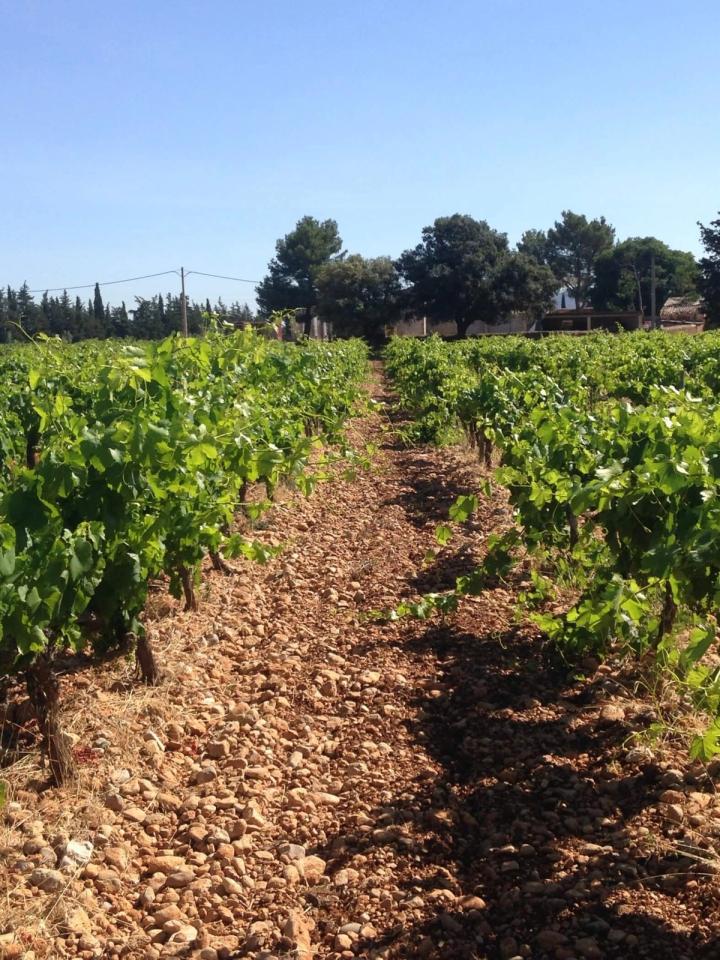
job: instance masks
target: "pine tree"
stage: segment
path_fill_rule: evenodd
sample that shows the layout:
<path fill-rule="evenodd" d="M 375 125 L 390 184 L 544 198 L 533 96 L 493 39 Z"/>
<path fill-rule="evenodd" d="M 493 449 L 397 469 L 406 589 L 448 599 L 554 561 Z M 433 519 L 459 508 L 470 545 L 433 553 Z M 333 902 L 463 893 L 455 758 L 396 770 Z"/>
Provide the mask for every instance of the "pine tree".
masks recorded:
<path fill-rule="evenodd" d="M 76 340 L 81 339 L 84 335 L 84 331 L 86 326 L 85 321 L 85 313 L 84 306 L 79 296 L 76 296 L 75 304 L 71 323 L 69 328 L 71 339 Z"/>
<path fill-rule="evenodd" d="M 67 290 L 64 290 L 59 302 L 59 334 L 65 338 L 73 339 L 74 313 Z"/>
<path fill-rule="evenodd" d="M 35 303 L 32 295 L 29 290 L 27 283 L 24 283 L 17 294 L 17 307 L 18 321 L 28 334 L 33 335 L 38 332 L 43 332 L 45 328 L 43 315 L 41 310 Z"/>

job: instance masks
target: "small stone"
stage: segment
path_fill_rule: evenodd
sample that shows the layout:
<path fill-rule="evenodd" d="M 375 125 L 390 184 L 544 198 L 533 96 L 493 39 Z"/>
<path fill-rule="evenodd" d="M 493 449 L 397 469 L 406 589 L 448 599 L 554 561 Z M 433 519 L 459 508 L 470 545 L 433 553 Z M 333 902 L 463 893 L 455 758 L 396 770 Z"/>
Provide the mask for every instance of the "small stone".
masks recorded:
<path fill-rule="evenodd" d="M 178 810 L 182 805 L 182 801 L 179 797 L 167 792 L 159 792 L 156 798 L 159 808 L 165 812 Z"/>
<path fill-rule="evenodd" d="M 188 886 L 195 878 L 194 873 L 188 869 L 172 872 L 167 876 L 166 885 L 171 888 L 182 888 Z"/>
<path fill-rule="evenodd" d="M 29 881 L 32 886 L 36 887 L 45 892 L 50 893 L 57 892 L 65 887 L 67 880 L 65 876 L 57 870 L 45 868 L 36 868 L 30 876 Z"/>
<path fill-rule="evenodd" d="M 567 937 L 558 931 L 549 928 L 541 931 L 536 937 L 536 941 L 542 950 L 553 950 L 564 945 L 567 941 Z"/>
<path fill-rule="evenodd" d="M 601 709 L 598 719 L 598 726 L 602 727 L 606 727 L 625 721 L 625 712 L 624 708 L 617 704 L 608 704 Z"/>
<path fill-rule="evenodd" d="M 427 899 L 433 902 L 439 902 L 454 903 L 456 899 L 456 895 L 451 890 L 444 888 L 439 888 L 429 892 Z"/>
<path fill-rule="evenodd" d="M 581 938 L 575 941 L 575 948 L 580 955 L 588 960 L 602 960 L 603 954 L 596 941 L 592 938 Z"/>
<path fill-rule="evenodd" d="M 223 877 L 222 884 L 222 890 L 229 895 L 239 895 L 243 893 L 244 889 L 243 885 L 231 877 L 227 875 Z"/>
<path fill-rule="evenodd" d="M 302 860 L 306 855 L 306 848 L 302 845 L 294 843 L 285 843 L 280 845 L 279 849 L 279 853 L 286 856 L 291 860 Z"/>
<path fill-rule="evenodd" d="M 97 956 L 97 951 L 101 949 L 100 944 L 96 937 L 90 934 L 83 934 L 77 942 L 77 949 L 89 953 L 93 956 Z"/>
<path fill-rule="evenodd" d="M 205 767 L 195 773 L 194 778 L 194 782 L 199 785 L 213 781 L 217 776 L 217 772 L 215 768 L 211 766 Z"/>
<path fill-rule="evenodd" d="M 214 759 L 220 759 L 229 755 L 232 746 L 228 740 L 217 740 L 215 741 L 210 741 L 207 745 L 207 755 Z"/>
<path fill-rule="evenodd" d="M 157 872 L 167 874 L 180 869 L 186 866 L 186 862 L 185 858 L 174 855 L 161 855 L 150 857 L 146 862 L 146 871 L 153 873 Z"/>
<path fill-rule="evenodd" d="M 145 887 L 140 896 L 140 902 L 143 906 L 148 907 L 154 903 L 156 896 L 156 892 L 152 886 Z"/>
<path fill-rule="evenodd" d="M 458 906 L 464 911 L 481 910 L 486 910 L 486 902 L 478 896 L 468 895 L 460 898 L 457 902 Z"/>
<path fill-rule="evenodd" d="M 124 818 L 132 822 L 140 824 L 145 822 L 147 818 L 145 811 L 138 807 L 129 807 L 123 811 Z"/>
<path fill-rule="evenodd" d="M 313 952 L 309 926 L 302 913 L 297 912 L 293 912 L 282 928 L 282 934 L 295 943 L 296 951 L 296 960 L 312 960 Z"/>
<path fill-rule="evenodd" d="M 257 801 L 253 800 L 243 809 L 242 818 L 246 823 L 247 825 L 259 828 L 263 827 L 266 821 L 261 812 L 260 807 Z"/>
<path fill-rule="evenodd" d="M 176 904 L 170 904 L 153 913 L 153 921 L 158 926 L 164 926 L 168 921 L 175 920 L 179 920 L 183 918 L 182 912 Z"/>
<path fill-rule="evenodd" d="M 678 804 L 661 804 L 661 811 L 666 818 L 667 819 L 675 823 L 682 823 L 684 816 L 683 808 Z"/>
<path fill-rule="evenodd" d="M 103 853 L 104 859 L 106 863 L 117 868 L 121 872 L 125 870 L 129 863 L 129 855 L 126 847 L 114 846 L 107 846 Z"/>
<path fill-rule="evenodd" d="M 671 804 L 681 804 L 685 802 L 686 798 L 684 794 L 680 791 L 672 789 L 666 789 L 660 795 L 659 799 L 662 803 Z"/>
<path fill-rule="evenodd" d="M 34 837 L 28 840 L 23 844 L 22 851 L 24 855 L 29 856 L 37 855 L 42 851 L 46 844 L 45 839 L 41 836 L 37 837 Z"/>
<path fill-rule="evenodd" d="M 191 943 L 198 939 L 198 932 L 197 928 L 189 924 L 181 926 L 179 930 L 172 936 L 172 942 L 177 943 Z"/>
<path fill-rule="evenodd" d="M 308 883 L 317 883 L 324 874 L 326 866 L 326 862 L 318 856 L 307 856 L 297 862 L 297 866 L 301 874 Z"/>
<path fill-rule="evenodd" d="M 67 914 L 63 925 L 68 932 L 73 933 L 79 936 L 85 935 L 92 936 L 92 925 L 89 917 L 86 911 L 80 906 L 76 906 L 70 910 Z"/>
<path fill-rule="evenodd" d="M 510 960 L 517 955 L 518 945 L 516 940 L 512 937 L 506 937 L 500 941 L 499 948 L 501 957 L 505 960 Z"/>

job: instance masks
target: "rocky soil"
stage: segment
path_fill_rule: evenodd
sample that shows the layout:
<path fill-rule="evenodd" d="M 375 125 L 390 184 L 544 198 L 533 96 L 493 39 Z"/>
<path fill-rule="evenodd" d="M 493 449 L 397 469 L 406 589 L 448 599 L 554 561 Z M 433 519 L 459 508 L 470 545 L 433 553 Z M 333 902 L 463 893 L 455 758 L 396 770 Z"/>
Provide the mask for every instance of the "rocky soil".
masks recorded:
<path fill-rule="evenodd" d="M 69 663 L 62 682 L 65 713 L 80 767 L 80 782 L 63 790 L 46 789 L 33 730 L 19 698 L 5 709 L 19 757 L 1 773 L 11 788 L 0 818 L 0 949 L 6 957 L 40 958 L 335 958 L 485 958 L 694 960 L 720 957 L 718 894 L 720 807 L 714 771 L 688 764 L 684 729 L 652 738 L 664 704 L 661 691 L 643 692 L 620 664 L 584 664 L 582 679 L 556 661 L 531 626 L 514 626 L 518 584 L 506 584 L 464 604 L 448 622 L 379 624 L 365 613 L 449 584 L 508 518 L 501 494 L 482 502 L 478 516 L 433 560 L 434 530 L 457 495 L 476 490 L 477 470 L 464 450 L 407 449 L 397 444 L 387 408 L 353 423 L 353 439 L 380 445 L 371 469 L 326 483 L 308 500 L 289 495 L 272 509 L 259 536 L 285 548 L 267 567 L 245 565 L 232 577 L 208 571 L 200 612 L 189 615 L 159 589 L 148 612 L 148 627 L 166 674 L 160 688 L 141 688 L 126 661 Z"/>

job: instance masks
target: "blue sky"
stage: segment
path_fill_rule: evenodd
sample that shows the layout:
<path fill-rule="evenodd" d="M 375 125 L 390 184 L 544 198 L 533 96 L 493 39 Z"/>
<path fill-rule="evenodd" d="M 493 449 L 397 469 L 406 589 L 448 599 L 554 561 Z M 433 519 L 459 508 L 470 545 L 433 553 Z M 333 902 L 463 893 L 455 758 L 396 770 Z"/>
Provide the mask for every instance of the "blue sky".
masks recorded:
<path fill-rule="evenodd" d="M 486 219 L 516 242 L 525 227 L 548 227 L 564 208 L 609 218 L 621 237 L 654 234 L 675 247 L 700 252 L 696 220 L 709 221 L 720 209 L 720 3 L 713 0 L 370 0 L 359 2 L 206 0 L 124 0 L 116 5 L 87 0 L 0 0 L 2 228 L 0 232 L 0 283 L 44 287 L 120 278 L 178 267 L 251 278 L 261 278 L 276 242 L 304 214 L 337 219 L 347 249 L 369 255 L 396 254 L 418 242 L 421 229 L 437 216 L 460 212 Z M 188 293 L 197 298 L 252 299 L 253 286 L 195 277 L 189 278 Z M 111 302 L 173 288 L 176 277 L 107 288 Z"/>

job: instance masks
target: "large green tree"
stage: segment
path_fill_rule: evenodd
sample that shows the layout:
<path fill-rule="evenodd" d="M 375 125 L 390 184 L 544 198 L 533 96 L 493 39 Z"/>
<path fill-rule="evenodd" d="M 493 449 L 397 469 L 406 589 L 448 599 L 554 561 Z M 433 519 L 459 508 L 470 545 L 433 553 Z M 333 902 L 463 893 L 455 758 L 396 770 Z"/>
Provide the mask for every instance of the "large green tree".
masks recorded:
<path fill-rule="evenodd" d="M 706 254 L 699 260 L 699 288 L 705 302 L 708 319 L 713 326 L 720 326 L 720 214 L 719 218 L 713 221 L 707 226 L 700 224 L 701 238 Z"/>
<path fill-rule="evenodd" d="M 549 248 L 547 234 L 544 230 L 530 229 L 524 232 L 520 241 L 517 245 L 518 251 L 530 257 L 538 263 L 544 265 L 548 265 L 549 253 Z"/>
<path fill-rule="evenodd" d="M 429 316 L 435 323 L 450 320 L 456 322 L 458 337 L 464 338 L 470 325 L 477 320 L 491 324 L 503 321 L 514 310 L 540 311 L 557 285 L 550 271 L 524 254 L 510 251 L 507 235 L 491 228 L 487 222 L 464 215 L 456 214 L 438 219 L 422 231 L 422 241 L 415 248 L 405 251 L 397 261 L 397 268 L 405 283 L 409 302 L 417 312 Z"/>
<path fill-rule="evenodd" d="M 614 246 L 615 230 L 603 217 L 590 220 L 585 216 L 566 210 L 546 235 L 536 230 L 528 231 L 524 234 L 519 247 L 522 251 L 550 267 L 557 278 L 558 286 L 564 287 L 575 302 L 576 307 L 586 307 L 590 301 L 595 281 L 595 268 L 598 257 Z"/>
<path fill-rule="evenodd" d="M 537 320 L 552 307 L 554 295 L 557 289 L 557 281 L 551 269 L 523 252 L 513 252 L 506 258 L 497 275 L 498 295 L 501 316 L 506 316 L 515 311 L 524 312 Z"/>
<path fill-rule="evenodd" d="M 606 310 L 624 310 L 637 309 L 649 316 L 651 311 L 651 277 L 653 256 L 655 261 L 656 295 L 656 307 L 658 311 L 669 296 L 686 296 L 696 294 L 698 278 L 697 264 L 692 253 L 671 249 L 668 245 L 654 237 L 628 238 L 598 256 L 595 267 L 596 276 L 592 292 L 593 307 Z"/>
<path fill-rule="evenodd" d="M 400 299 L 400 281 L 393 262 L 390 257 L 365 258 L 357 253 L 342 259 L 335 259 L 324 265 L 317 273 L 318 307 L 320 315 L 333 323 L 335 333 L 341 336 L 361 336 L 374 345 L 384 340 L 384 325 L 397 321 Z"/>
<path fill-rule="evenodd" d="M 277 241 L 275 257 L 269 263 L 267 275 L 256 289 L 256 296 L 261 315 L 266 317 L 276 310 L 300 308 L 305 310 L 305 333 L 309 335 L 312 316 L 317 310 L 318 296 L 317 279 L 320 269 L 333 260 L 343 257 L 342 242 L 336 221 L 329 219 L 322 222 L 311 216 L 304 216 L 296 225 L 295 229 Z"/>

